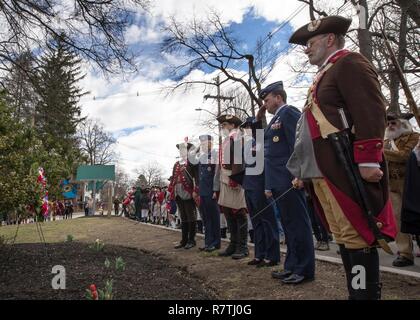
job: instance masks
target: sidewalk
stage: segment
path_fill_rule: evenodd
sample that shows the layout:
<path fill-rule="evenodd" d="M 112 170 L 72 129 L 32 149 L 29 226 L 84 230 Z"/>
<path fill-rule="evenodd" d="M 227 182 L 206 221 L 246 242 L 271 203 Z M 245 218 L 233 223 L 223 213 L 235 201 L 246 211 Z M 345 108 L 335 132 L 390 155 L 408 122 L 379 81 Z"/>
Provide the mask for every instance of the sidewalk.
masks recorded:
<path fill-rule="evenodd" d="M 397 248 L 394 242 L 389 244 L 391 248 L 395 254 L 392 256 L 386 253 L 382 250 L 379 250 L 380 262 L 380 271 L 403 275 L 418 278 L 420 278 L 420 258 L 415 257 L 415 265 L 402 268 L 397 268 L 392 266 L 392 262 L 396 257 Z M 341 258 L 339 254 L 337 254 L 338 247 L 335 243 L 331 242 L 329 251 L 315 251 L 315 257 L 317 260 L 324 261 L 337 264 L 342 264 Z M 165 226 L 149 224 L 150 223 L 140 223 L 154 227 L 159 228 L 170 230 L 174 230 L 180 232 L 181 230 L 177 229 L 169 228 Z M 286 253 L 286 246 L 282 244 L 280 249 L 282 253 Z M 248 243 L 249 247 L 254 247 L 253 243 Z M 201 234 L 196 235 L 202 238 L 205 236 Z M 415 252 L 419 251 L 415 244 Z M 222 239 L 222 241 L 227 242 L 227 239 Z"/>

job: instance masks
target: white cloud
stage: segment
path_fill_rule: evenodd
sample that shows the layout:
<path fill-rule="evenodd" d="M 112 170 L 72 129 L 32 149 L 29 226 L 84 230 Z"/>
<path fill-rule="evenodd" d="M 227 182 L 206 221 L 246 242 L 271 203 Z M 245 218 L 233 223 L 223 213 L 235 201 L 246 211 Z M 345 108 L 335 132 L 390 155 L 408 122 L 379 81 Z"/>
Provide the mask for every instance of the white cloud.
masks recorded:
<path fill-rule="evenodd" d="M 196 141 L 199 134 L 208 133 L 209 129 L 200 127 L 200 120 L 207 119 L 210 115 L 205 112 L 196 112 L 195 108 L 215 110 L 217 106 L 211 101 L 203 101 L 203 95 L 210 93 L 201 86 L 197 86 L 187 92 L 179 91 L 168 97 L 159 92 L 163 87 L 174 83 L 168 80 L 159 82 L 150 80 L 160 78 L 164 73 L 168 60 L 183 60 L 182 56 L 167 56 L 161 59 L 157 57 L 141 62 L 141 74 L 128 82 L 120 83 L 119 79 L 112 79 L 108 82 L 90 73 L 83 82 L 85 89 L 92 91 L 92 95 L 83 100 L 83 114 L 100 119 L 105 125 L 106 129 L 113 132 L 128 128 L 147 126 L 143 129 L 136 131 L 131 134 L 119 137 L 117 150 L 121 155 L 121 167 L 133 177 L 133 170 L 149 162 L 158 162 L 164 167 L 167 177 L 171 174 L 172 167 L 177 155 L 176 143 L 183 142 L 185 135 Z M 127 32 L 127 39 L 141 39 L 145 41 L 158 41 L 162 34 L 158 24 L 172 15 L 179 19 L 191 19 L 193 15 L 203 18 L 211 7 L 218 9 L 223 15 L 223 19 L 240 23 L 245 12 L 254 5 L 256 14 L 269 20 L 281 22 L 300 6 L 299 2 L 290 0 L 284 1 L 261 0 L 257 1 L 245 0 L 228 1 L 216 0 L 199 1 L 189 0 L 164 0 L 156 2 L 152 11 L 154 16 L 147 18 L 148 22 L 145 26 L 133 26 Z M 295 75 L 288 64 L 299 58 L 296 50 L 287 58 L 281 58 L 263 86 L 275 81 L 283 80 L 289 97 L 289 102 L 299 108 L 303 107 L 306 88 L 291 88 Z M 291 22 L 294 28 L 301 25 L 307 21 L 307 9 L 305 8 Z M 195 79 L 213 79 L 217 73 L 206 75 L 200 71 L 194 71 L 188 77 Z M 223 85 L 224 89 L 228 86 L 232 89 L 232 85 Z M 96 101 L 92 99 L 93 95 L 97 97 Z"/>

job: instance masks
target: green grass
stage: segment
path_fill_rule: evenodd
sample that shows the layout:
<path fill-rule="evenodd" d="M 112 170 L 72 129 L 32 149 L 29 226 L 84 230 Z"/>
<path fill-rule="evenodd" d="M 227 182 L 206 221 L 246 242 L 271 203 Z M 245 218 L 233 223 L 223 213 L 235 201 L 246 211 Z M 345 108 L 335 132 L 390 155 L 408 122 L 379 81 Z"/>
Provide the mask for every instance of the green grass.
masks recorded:
<path fill-rule="evenodd" d="M 117 222 L 114 217 L 110 219 L 105 217 L 91 217 L 87 218 L 81 218 L 48 222 L 41 223 L 42 229 L 46 242 L 51 243 L 67 241 L 67 235 L 71 234 L 78 241 L 87 241 L 91 237 L 90 235 L 95 232 L 95 229 L 105 227 L 111 227 Z M 20 225 L 17 237 L 15 243 L 36 243 L 41 242 L 37 230 L 35 222 L 30 224 L 26 224 Z M 8 226 L 0 226 L 0 237 L 3 236 L 7 239 L 9 239 L 8 244 L 13 238 L 16 231 L 16 225 L 12 225 Z"/>

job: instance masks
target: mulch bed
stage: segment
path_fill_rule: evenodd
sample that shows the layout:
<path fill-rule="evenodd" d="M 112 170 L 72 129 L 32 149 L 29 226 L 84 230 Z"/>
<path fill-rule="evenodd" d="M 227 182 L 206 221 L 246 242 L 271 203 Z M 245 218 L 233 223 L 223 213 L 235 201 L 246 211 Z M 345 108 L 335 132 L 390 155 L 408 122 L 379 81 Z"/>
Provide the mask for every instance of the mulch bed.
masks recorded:
<path fill-rule="evenodd" d="M 113 291 L 114 299 L 217 299 L 216 294 L 206 289 L 201 280 L 192 276 L 179 268 L 171 266 L 164 258 L 132 248 L 106 244 L 102 251 L 96 251 L 90 248 L 87 243 L 73 242 L 47 244 L 45 249 L 44 244 L 16 244 L 12 247 L 4 246 L 0 250 L 0 284 L 0 299 L 86 299 L 85 294 L 90 285 L 94 284 L 99 288 L 103 288 L 107 279 L 113 279 Z M 65 267 L 66 273 L 66 290 L 53 290 L 51 283 L 54 276 L 51 269 L 55 265 L 61 265 Z M 125 270 L 117 272 L 114 267 L 116 257 L 122 257 L 126 265 Z M 106 268 L 104 262 L 108 258 L 111 263 L 112 268 Z"/>

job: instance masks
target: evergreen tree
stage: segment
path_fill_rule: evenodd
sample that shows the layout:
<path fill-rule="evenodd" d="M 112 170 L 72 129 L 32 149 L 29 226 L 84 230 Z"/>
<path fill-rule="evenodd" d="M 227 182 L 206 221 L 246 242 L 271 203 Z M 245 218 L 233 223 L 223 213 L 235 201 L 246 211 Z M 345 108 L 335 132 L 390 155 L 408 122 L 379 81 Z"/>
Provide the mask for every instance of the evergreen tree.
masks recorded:
<path fill-rule="evenodd" d="M 64 35 L 51 39 L 44 54 L 40 60 L 40 64 L 34 84 L 37 93 L 39 97 L 39 101 L 36 107 L 35 120 L 35 125 L 36 129 L 43 141 L 45 148 L 51 152 L 61 155 L 65 165 L 69 170 L 74 169 L 74 165 L 80 157 L 76 136 L 76 129 L 78 124 L 84 120 L 81 116 L 81 109 L 79 105 L 80 98 L 87 93 L 82 90 L 77 83 L 85 77 L 81 70 L 81 60 L 64 41 Z"/>

